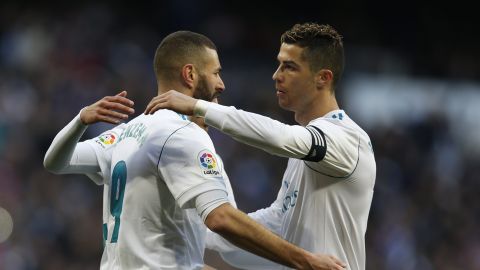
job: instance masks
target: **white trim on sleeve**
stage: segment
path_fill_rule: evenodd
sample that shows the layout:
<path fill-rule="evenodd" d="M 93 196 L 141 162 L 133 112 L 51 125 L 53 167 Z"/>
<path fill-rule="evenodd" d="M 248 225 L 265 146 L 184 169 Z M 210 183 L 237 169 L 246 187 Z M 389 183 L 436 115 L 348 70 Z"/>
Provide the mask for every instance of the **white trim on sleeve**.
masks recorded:
<path fill-rule="evenodd" d="M 208 110 L 209 102 L 202 100 L 198 100 L 195 105 L 193 110 L 194 116 L 199 117 L 205 117 L 207 110 Z"/>

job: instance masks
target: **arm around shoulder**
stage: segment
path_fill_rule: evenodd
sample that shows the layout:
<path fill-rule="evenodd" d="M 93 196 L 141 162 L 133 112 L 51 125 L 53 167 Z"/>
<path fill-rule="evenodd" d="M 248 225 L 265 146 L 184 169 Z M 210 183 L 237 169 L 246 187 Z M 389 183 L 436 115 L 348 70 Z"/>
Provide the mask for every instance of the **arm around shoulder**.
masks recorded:
<path fill-rule="evenodd" d="M 208 125 L 213 127 L 241 142 L 263 150 L 269 153 L 280 156 L 295 158 L 304 158 L 310 151 L 312 140 L 310 133 L 305 127 L 298 125 L 288 125 L 265 116 L 241 110 L 238 109 L 200 100 L 196 103 L 200 105 L 200 110 L 205 112 L 205 121 Z"/>

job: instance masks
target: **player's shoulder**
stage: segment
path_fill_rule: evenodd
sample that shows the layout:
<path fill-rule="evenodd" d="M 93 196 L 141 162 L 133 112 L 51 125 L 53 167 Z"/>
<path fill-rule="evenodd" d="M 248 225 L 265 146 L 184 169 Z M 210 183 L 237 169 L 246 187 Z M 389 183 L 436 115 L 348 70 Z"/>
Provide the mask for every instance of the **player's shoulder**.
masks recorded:
<path fill-rule="evenodd" d="M 195 124 L 196 123 L 191 122 L 190 124 L 179 129 L 172 133 L 166 140 L 162 148 L 162 153 L 179 158 L 183 158 L 187 160 L 197 157 L 197 159 L 201 159 L 203 157 L 214 157 L 215 149 L 213 143 L 211 139 L 206 132 Z"/>
<path fill-rule="evenodd" d="M 315 125 L 313 126 L 323 125 L 327 126 L 334 127 L 338 126 L 339 127 L 351 125 L 349 120 L 351 120 L 346 113 L 342 110 L 334 110 L 329 112 L 323 116 L 316 118 L 311 121 L 310 121 L 309 125 Z"/>
<path fill-rule="evenodd" d="M 368 134 L 356 123 L 342 110 L 335 110 L 328 113 L 322 117 L 317 118 L 311 121 L 307 126 L 312 126 L 318 128 L 324 132 L 327 133 L 350 135 L 357 137 L 360 136 L 368 138 Z"/>
<path fill-rule="evenodd" d="M 105 131 L 101 133 L 101 134 L 89 141 L 92 145 L 99 146 L 103 149 L 107 149 L 111 148 L 116 145 L 119 140 L 120 136 L 125 128 L 127 124 L 123 123 L 118 125 L 111 129 Z"/>
<path fill-rule="evenodd" d="M 140 121 L 144 122 L 153 132 L 164 135 L 168 135 L 174 132 L 179 129 L 187 127 L 191 122 L 186 115 L 179 114 L 170 110 L 163 109 L 157 111 L 151 115 L 142 115 Z"/>
<path fill-rule="evenodd" d="M 209 135 L 201 128 L 196 124 L 190 121 L 188 117 L 170 110 L 160 110 L 151 115 L 147 115 L 148 121 L 150 126 L 154 127 L 154 134 L 166 138 L 170 141 L 182 141 L 182 145 L 189 144 L 200 144 L 207 143 L 208 145 L 212 144 Z"/>
<path fill-rule="evenodd" d="M 162 145 L 172 136 L 182 129 L 186 128 L 193 123 L 185 116 L 169 110 L 160 110 L 151 115 L 149 113 L 148 115 L 142 114 L 134 118 L 127 123 L 125 125 L 119 137 L 119 141 L 123 141 L 123 139 L 132 138 L 136 140 L 141 145 L 147 144 L 152 149 L 157 149 L 151 145 Z"/>
<path fill-rule="evenodd" d="M 178 140 L 182 140 L 191 143 L 189 144 L 209 145 L 207 146 L 213 145 L 213 144 L 210 137 L 206 131 L 193 122 L 189 122 L 189 124 L 184 126 L 176 131 L 173 135 L 172 137 L 173 137 Z"/>

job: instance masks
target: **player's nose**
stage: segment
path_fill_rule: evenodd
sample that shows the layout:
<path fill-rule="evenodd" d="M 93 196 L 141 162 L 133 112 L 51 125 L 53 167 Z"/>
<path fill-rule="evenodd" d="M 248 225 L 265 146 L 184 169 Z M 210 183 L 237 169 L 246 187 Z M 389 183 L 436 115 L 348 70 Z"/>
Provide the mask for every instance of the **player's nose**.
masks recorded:
<path fill-rule="evenodd" d="M 220 81 L 217 87 L 216 88 L 217 92 L 220 94 L 225 90 L 225 86 L 223 80 L 220 79 Z"/>
<path fill-rule="evenodd" d="M 272 77 L 273 80 L 276 81 L 279 79 L 279 73 L 280 67 L 278 67 L 273 74 Z"/>

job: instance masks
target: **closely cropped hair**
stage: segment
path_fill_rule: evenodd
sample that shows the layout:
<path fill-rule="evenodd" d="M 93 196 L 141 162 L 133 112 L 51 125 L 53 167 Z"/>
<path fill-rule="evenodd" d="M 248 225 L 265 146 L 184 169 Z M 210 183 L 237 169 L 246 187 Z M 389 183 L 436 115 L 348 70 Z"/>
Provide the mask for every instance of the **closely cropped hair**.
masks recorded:
<path fill-rule="evenodd" d="M 204 63 L 204 58 L 202 57 L 205 52 L 205 48 L 209 48 L 217 51 L 217 49 L 214 43 L 204 35 L 188 31 L 177 31 L 165 37 L 159 45 L 156 51 L 154 59 L 154 70 L 158 81 L 159 80 L 167 80 L 178 79 L 174 76 L 178 76 L 180 69 L 186 64 L 193 64 L 201 68 Z"/>
<path fill-rule="evenodd" d="M 302 24 L 296 24 L 289 30 L 282 34 L 281 39 L 281 43 L 292 44 L 298 45 L 300 47 L 305 48 L 301 57 L 308 62 L 312 72 L 316 72 L 322 69 L 328 69 L 332 71 L 333 75 L 333 86 L 336 86 L 342 75 L 344 67 L 344 53 L 342 37 L 334 28 L 329 25 L 321 25 L 314 23 L 306 23 Z"/>

